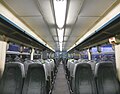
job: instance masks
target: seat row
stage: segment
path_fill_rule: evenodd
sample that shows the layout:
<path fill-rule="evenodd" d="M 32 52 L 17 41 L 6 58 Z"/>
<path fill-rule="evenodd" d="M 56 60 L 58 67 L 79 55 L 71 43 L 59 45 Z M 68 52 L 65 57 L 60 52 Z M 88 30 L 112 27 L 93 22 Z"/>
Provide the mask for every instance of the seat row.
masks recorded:
<path fill-rule="evenodd" d="M 5 64 L 5 68 L 1 79 L 0 80 L 0 94 L 49 94 L 51 91 L 51 89 L 55 74 L 56 74 L 55 65 L 50 63 L 54 62 L 53 63 L 55 62 L 52 60 L 46 60 L 43 62 L 41 62 L 37 60 L 35 61 L 28 61 L 24 62 L 24 66 L 23 64 L 18 62 L 12 63 L 7 63 Z M 48 63 L 48 61 L 50 66 L 48 67 L 52 69 L 51 70 L 50 72 L 48 69 L 46 68 L 48 68 L 47 64 L 45 63 Z M 53 76 L 53 79 L 50 77 Z M 50 67 L 52 65 L 54 66 Z"/>
<path fill-rule="evenodd" d="M 45 60 L 39 59 L 41 60 L 37 60 L 29 61 L 29 60 L 24 62 L 25 68 L 27 72 L 28 65 L 31 63 L 38 63 L 43 65 L 45 71 L 46 79 L 48 85 L 47 85 L 49 89 L 48 91 L 50 91 L 50 93 L 53 88 L 53 86 L 55 79 L 57 71 L 57 66 L 54 60 L 53 59 L 49 59 Z"/>
<path fill-rule="evenodd" d="M 94 61 L 80 60 L 68 60 L 67 64 L 66 73 L 66 77 L 67 77 L 70 88 L 71 93 L 76 94 L 120 94 L 120 90 L 119 83 L 116 71 L 115 65 L 113 63 L 109 62 L 105 62 L 97 63 L 97 65 Z"/>

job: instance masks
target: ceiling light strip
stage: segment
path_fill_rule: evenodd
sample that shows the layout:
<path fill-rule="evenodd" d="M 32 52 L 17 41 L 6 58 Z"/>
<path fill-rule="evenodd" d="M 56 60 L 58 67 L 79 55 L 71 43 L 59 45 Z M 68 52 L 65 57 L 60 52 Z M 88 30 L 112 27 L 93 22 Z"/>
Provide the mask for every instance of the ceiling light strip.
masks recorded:
<path fill-rule="evenodd" d="M 54 9 L 55 13 L 56 25 L 57 23 L 58 28 L 63 28 L 65 23 L 66 7 L 67 7 L 67 0 L 53 0 Z"/>
<path fill-rule="evenodd" d="M 63 39 L 64 29 L 57 29 L 58 34 L 59 42 L 63 42 Z"/>
<path fill-rule="evenodd" d="M 67 4 L 67 0 L 53 0 L 54 9 L 55 15 L 56 24 L 58 29 L 57 28 L 58 37 L 59 41 L 60 51 L 62 51 L 62 45 L 64 32 L 64 28 L 65 20 L 66 12 Z"/>
<path fill-rule="evenodd" d="M 60 49 L 61 52 L 62 50 L 62 45 L 63 39 L 64 29 L 57 29 L 59 41 Z"/>
<path fill-rule="evenodd" d="M 62 42 L 59 43 L 60 47 L 60 51 L 62 51 Z"/>

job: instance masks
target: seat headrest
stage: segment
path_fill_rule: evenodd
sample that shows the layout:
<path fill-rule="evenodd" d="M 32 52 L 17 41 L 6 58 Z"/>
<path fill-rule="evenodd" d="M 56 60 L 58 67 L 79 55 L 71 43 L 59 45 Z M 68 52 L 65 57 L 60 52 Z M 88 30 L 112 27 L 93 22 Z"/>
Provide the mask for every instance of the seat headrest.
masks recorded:
<path fill-rule="evenodd" d="M 112 70 L 116 71 L 115 66 L 113 63 L 109 62 L 100 62 L 102 63 L 97 63 L 95 69 L 95 74 L 96 78 L 99 70 L 104 70 L 105 68 L 114 69 Z M 108 71 L 109 71 L 109 70 L 108 69 Z"/>
<path fill-rule="evenodd" d="M 86 63 L 96 63 L 96 61 L 92 60 L 91 60 Z"/>
<path fill-rule="evenodd" d="M 90 67 L 91 68 L 90 64 L 88 63 L 78 63 L 76 67 L 76 68 L 79 67 Z"/>
<path fill-rule="evenodd" d="M 97 62 L 100 63 L 112 63 L 112 61 L 99 61 L 101 62 Z"/>
<path fill-rule="evenodd" d="M 39 60 L 33 60 L 34 63 L 38 63 L 42 64 L 43 63 Z"/>
<path fill-rule="evenodd" d="M 26 61 L 23 62 L 25 63 L 34 63 L 34 62 L 30 60 L 26 60 Z"/>
<path fill-rule="evenodd" d="M 25 77 L 24 65 L 22 63 L 16 62 L 12 62 L 14 63 L 6 63 L 5 65 L 5 69 L 8 68 L 13 67 L 20 68 L 22 75 L 22 77 Z"/>
<path fill-rule="evenodd" d="M 75 64 L 73 73 L 73 77 L 75 77 L 76 69 L 81 68 L 87 68 L 91 69 L 92 72 L 91 65 L 88 63 L 78 63 L 76 64 Z"/>
<path fill-rule="evenodd" d="M 31 63 L 30 65 L 29 63 L 28 69 L 31 68 L 43 68 L 44 69 L 43 65 L 39 63 Z"/>

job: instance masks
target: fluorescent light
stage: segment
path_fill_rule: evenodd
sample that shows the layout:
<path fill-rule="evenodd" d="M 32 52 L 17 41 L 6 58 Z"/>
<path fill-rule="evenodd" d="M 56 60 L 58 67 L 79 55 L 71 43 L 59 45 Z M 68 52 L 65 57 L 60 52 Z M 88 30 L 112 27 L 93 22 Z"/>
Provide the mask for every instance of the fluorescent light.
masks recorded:
<path fill-rule="evenodd" d="M 62 43 L 63 41 L 64 29 L 62 29 L 64 26 L 65 22 L 66 8 L 67 4 L 67 0 L 53 0 L 54 7 L 55 13 L 56 23 L 58 27 L 59 28 L 61 29 L 57 29 L 59 42 L 60 50 L 61 52 L 62 50 Z"/>
<path fill-rule="evenodd" d="M 59 42 L 63 42 L 63 39 L 64 29 L 57 29 L 58 34 Z"/>
<path fill-rule="evenodd" d="M 63 28 L 65 22 L 65 18 L 66 10 L 67 0 L 53 0 L 54 7 L 56 20 L 56 23 L 59 28 Z"/>
<path fill-rule="evenodd" d="M 60 47 L 60 51 L 62 51 L 62 42 L 59 42 Z"/>
<path fill-rule="evenodd" d="M 57 29 L 59 41 L 60 49 L 61 52 L 62 50 L 62 45 L 63 39 L 64 29 Z"/>

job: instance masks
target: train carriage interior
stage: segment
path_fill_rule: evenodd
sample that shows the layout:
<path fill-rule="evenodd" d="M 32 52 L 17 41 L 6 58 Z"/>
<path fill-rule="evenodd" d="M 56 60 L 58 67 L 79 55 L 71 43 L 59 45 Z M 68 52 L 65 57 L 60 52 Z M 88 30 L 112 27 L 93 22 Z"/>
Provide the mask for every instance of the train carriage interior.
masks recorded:
<path fill-rule="evenodd" d="M 0 0 L 0 94 L 120 94 L 120 0 Z"/>

